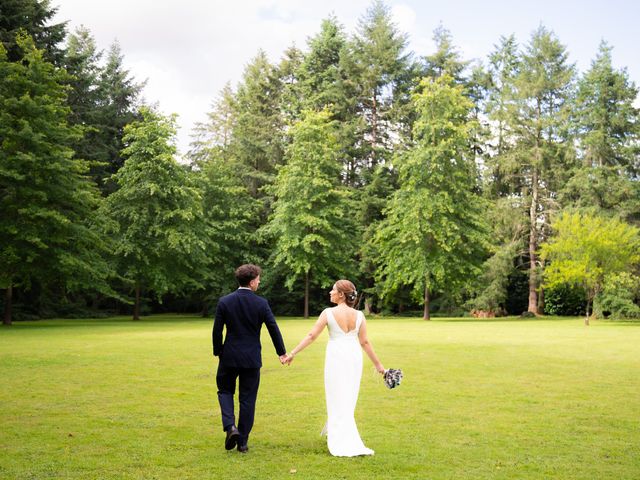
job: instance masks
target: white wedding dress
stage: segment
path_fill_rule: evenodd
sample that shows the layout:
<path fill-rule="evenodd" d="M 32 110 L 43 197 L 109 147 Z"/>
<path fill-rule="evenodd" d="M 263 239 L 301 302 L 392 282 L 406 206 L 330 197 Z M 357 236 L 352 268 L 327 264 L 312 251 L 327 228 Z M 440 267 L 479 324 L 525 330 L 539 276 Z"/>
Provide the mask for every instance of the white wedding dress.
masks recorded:
<path fill-rule="evenodd" d="M 366 447 L 361 440 L 355 421 L 354 413 L 358 397 L 363 365 L 361 346 L 358 338 L 358 334 L 363 318 L 362 312 L 358 312 L 355 328 L 348 332 L 343 331 L 336 321 L 330 308 L 327 311 L 329 338 L 326 350 L 325 367 L 325 388 L 327 411 L 327 422 L 325 429 L 327 436 L 328 449 L 333 456 L 349 457 L 363 455 L 373 455 L 374 451 Z"/>

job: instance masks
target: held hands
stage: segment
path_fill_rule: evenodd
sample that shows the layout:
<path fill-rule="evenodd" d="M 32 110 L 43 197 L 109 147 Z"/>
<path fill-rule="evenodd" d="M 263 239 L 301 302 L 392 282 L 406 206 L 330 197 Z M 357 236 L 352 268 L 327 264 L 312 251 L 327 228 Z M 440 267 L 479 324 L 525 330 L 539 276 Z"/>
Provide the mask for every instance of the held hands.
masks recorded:
<path fill-rule="evenodd" d="M 294 356 L 293 354 L 289 353 L 279 357 L 282 365 L 290 365 L 293 360 Z"/>

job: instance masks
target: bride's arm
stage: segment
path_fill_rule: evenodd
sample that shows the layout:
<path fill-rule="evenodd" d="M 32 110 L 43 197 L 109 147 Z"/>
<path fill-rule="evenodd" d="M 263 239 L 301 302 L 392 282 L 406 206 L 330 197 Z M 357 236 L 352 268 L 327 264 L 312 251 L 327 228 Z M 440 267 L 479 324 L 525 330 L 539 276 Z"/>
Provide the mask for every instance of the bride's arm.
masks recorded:
<path fill-rule="evenodd" d="M 287 355 L 288 357 L 285 363 L 291 363 L 294 356 L 305 348 L 313 342 L 320 334 L 327 324 L 327 317 L 325 311 L 323 311 L 309 333 L 305 336 L 295 348 Z"/>
<path fill-rule="evenodd" d="M 374 365 L 378 373 L 384 373 L 384 368 L 382 364 L 375 353 L 372 345 L 368 338 L 366 328 L 366 320 L 363 315 L 363 319 L 360 327 L 359 334 L 359 341 L 363 349 L 366 353 Z"/>

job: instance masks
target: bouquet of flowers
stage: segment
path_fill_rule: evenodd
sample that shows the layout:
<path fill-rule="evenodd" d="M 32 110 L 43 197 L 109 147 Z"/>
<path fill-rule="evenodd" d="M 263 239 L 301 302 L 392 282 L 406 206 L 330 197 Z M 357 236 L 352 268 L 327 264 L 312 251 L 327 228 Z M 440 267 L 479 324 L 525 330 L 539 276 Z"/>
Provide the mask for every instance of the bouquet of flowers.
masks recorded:
<path fill-rule="evenodd" d="M 394 388 L 400 384 L 403 377 L 402 370 L 398 369 L 389 369 L 384 371 L 383 377 L 385 385 L 390 389 Z"/>

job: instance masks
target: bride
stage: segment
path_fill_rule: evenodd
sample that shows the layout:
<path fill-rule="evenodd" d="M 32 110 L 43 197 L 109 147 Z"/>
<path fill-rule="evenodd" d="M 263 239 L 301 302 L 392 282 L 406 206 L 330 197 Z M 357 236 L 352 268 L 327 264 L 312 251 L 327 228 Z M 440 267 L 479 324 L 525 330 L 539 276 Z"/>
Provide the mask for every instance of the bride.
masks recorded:
<path fill-rule="evenodd" d="M 329 333 L 329 339 L 326 350 L 324 378 L 327 410 L 327 422 L 326 427 L 328 447 L 331 455 L 349 457 L 363 455 L 372 455 L 374 451 L 366 447 L 361 439 L 355 422 L 354 413 L 359 391 L 362 372 L 362 357 L 360 346 L 365 351 L 379 373 L 384 374 L 384 368 L 375 353 L 367 335 L 366 320 L 362 312 L 354 309 L 357 293 L 354 284 L 347 280 L 338 280 L 330 292 L 330 301 L 337 305 L 323 311 L 307 336 L 288 354 L 283 363 L 290 364 L 296 355 L 314 341 L 326 326 Z"/>

